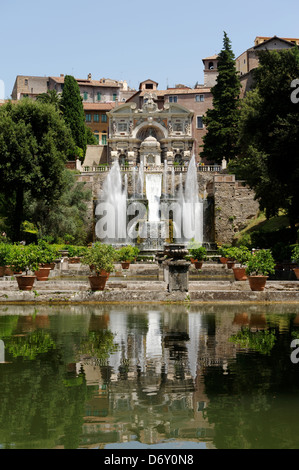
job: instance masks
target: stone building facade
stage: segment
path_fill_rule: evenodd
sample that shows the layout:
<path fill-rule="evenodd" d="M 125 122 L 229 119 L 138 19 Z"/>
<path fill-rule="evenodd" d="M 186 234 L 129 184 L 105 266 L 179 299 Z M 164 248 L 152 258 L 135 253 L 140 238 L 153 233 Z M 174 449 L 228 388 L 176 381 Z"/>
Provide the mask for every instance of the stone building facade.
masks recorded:
<path fill-rule="evenodd" d="M 157 98 L 155 92 L 146 92 L 143 96 L 143 103 L 142 108 L 138 108 L 136 102 L 130 102 L 116 107 L 108 113 L 109 121 L 109 137 L 108 142 L 110 158 L 112 162 L 116 159 L 122 164 L 127 163 L 130 165 L 135 165 L 143 162 L 145 166 L 159 166 L 166 161 L 169 164 L 186 162 L 190 160 L 193 145 L 192 128 L 191 130 L 193 114 L 190 110 L 176 103 L 166 103 L 163 108 L 159 108 L 156 102 Z"/>
<path fill-rule="evenodd" d="M 236 59 L 236 71 L 240 73 L 241 87 L 242 85 L 240 98 L 241 97 L 242 99 L 245 95 L 251 88 L 253 84 L 253 76 L 252 72 L 259 64 L 258 53 L 262 50 L 283 50 L 293 48 L 294 46 L 299 44 L 299 39 L 295 38 L 280 38 L 276 36 L 270 37 L 265 37 L 257 36 L 254 41 L 254 45 L 245 51 L 239 56 Z"/>

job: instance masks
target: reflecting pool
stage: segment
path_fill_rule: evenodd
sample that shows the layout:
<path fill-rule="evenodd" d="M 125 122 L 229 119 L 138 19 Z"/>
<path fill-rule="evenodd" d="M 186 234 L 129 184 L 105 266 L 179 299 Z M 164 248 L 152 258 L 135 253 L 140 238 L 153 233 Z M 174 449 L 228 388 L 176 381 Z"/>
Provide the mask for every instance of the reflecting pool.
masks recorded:
<path fill-rule="evenodd" d="M 88 448 L 107 449 L 137 448 L 274 449 L 299 447 L 299 352 L 296 340 L 299 336 L 299 305 L 291 305 L 208 305 L 143 305 L 125 306 L 114 305 L 57 306 L 0 306 L 0 447 L 22 449 Z"/>

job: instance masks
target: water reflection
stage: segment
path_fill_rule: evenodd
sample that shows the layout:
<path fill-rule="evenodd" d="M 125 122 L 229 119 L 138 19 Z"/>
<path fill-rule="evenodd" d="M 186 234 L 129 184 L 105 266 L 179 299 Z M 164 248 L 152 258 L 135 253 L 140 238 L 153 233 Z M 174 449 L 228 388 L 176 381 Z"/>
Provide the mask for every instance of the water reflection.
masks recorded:
<path fill-rule="evenodd" d="M 0 445 L 5 448 L 75 448 L 94 447 L 99 448 L 146 445 L 179 446 L 221 448 L 297 448 L 299 444 L 297 428 L 298 417 L 299 366 L 290 361 L 290 342 L 299 335 L 299 306 L 263 306 L 255 305 L 241 306 L 206 305 L 201 307 L 180 305 L 162 306 L 145 305 L 137 306 L 93 306 L 35 307 L 29 306 L 0 307 L 0 329 L 1 353 L 5 360 L 0 365 Z"/>

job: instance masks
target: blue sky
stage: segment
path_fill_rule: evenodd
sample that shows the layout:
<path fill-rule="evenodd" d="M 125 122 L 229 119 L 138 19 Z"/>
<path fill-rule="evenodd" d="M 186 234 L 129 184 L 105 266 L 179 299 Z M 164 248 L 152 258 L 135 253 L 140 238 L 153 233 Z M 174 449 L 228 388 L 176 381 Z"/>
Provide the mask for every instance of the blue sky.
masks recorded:
<path fill-rule="evenodd" d="M 138 89 L 140 81 L 150 78 L 158 82 L 160 90 L 181 83 L 192 87 L 196 82 L 203 83 L 203 69 L 202 58 L 218 53 L 222 49 L 223 31 L 227 32 L 232 44 L 232 48 L 236 57 L 252 45 L 256 36 L 299 37 L 298 14 L 298 1 L 293 0 L 282 2 L 275 0 L 241 2 L 240 0 L 214 1 L 191 0 L 187 1 L 167 0 L 136 0 L 120 1 L 98 0 L 86 2 L 77 0 L 62 0 L 55 2 L 40 0 L 0 0 L 0 12 L 1 24 L 0 33 L 1 45 L 0 78 L 5 84 L 5 98 L 10 98 L 16 75 L 58 76 L 62 73 L 73 75 L 77 78 L 86 78 L 89 72 L 94 79 L 107 78 L 127 81 L 130 87 Z"/>

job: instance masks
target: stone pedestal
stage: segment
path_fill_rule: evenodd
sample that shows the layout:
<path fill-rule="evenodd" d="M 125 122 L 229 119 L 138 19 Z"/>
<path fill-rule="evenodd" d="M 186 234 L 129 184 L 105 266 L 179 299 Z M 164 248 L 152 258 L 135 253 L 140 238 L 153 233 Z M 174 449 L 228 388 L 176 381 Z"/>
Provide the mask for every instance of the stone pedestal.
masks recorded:
<path fill-rule="evenodd" d="M 188 292 L 189 272 L 189 268 L 191 263 L 184 258 L 188 252 L 184 245 L 180 244 L 165 244 L 164 249 L 164 253 L 168 258 L 163 262 L 164 272 L 164 280 L 167 284 L 167 288 L 169 292 L 175 291 Z"/>
<path fill-rule="evenodd" d="M 190 262 L 183 260 L 168 260 L 164 262 L 164 279 L 167 284 L 167 288 L 169 292 L 175 291 L 188 292 L 189 272 L 189 268 L 191 264 Z"/>

